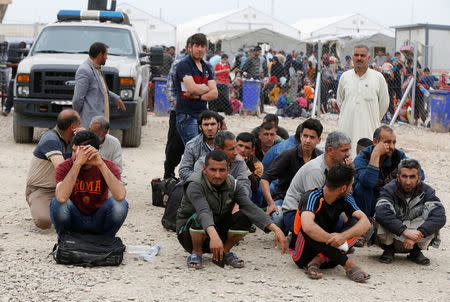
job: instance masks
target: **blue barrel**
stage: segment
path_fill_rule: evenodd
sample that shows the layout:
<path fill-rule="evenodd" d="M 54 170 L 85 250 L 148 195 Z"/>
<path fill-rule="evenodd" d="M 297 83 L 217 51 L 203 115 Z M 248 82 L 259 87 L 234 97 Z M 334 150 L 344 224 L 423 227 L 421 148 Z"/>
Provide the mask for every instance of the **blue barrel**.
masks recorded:
<path fill-rule="evenodd" d="M 450 132 L 450 90 L 438 90 L 436 91 L 431 91 L 431 103 L 430 101 L 431 109 L 431 130 L 437 132 Z"/>
<path fill-rule="evenodd" d="M 171 105 L 171 103 L 167 101 L 167 98 L 165 93 L 167 80 L 168 79 L 160 77 L 156 77 L 152 79 L 155 86 L 154 105 L 154 111 L 155 115 L 160 116 L 168 116 L 169 114 L 169 109 Z"/>
<path fill-rule="evenodd" d="M 244 80 L 243 83 L 243 111 L 253 114 L 257 114 L 258 112 L 260 97 L 261 81 L 257 80 L 253 80 L 251 79 L 249 80 Z"/>

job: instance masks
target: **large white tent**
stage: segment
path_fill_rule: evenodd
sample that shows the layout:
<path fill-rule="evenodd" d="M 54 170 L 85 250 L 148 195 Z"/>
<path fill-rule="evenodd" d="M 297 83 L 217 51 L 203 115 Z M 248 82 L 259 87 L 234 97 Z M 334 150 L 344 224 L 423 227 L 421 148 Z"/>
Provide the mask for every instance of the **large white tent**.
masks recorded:
<path fill-rule="evenodd" d="M 263 28 L 252 31 L 247 31 L 239 33 L 230 33 L 219 35 L 212 35 L 214 39 L 221 41 L 221 50 L 226 53 L 231 54 L 235 53 L 238 49 L 242 48 L 246 50 L 256 45 L 261 44 L 267 45 L 271 48 L 281 49 L 287 52 L 290 52 L 294 50 L 299 51 L 306 51 L 306 43 L 300 41 L 291 37 L 277 33 L 269 29 Z"/>
<path fill-rule="evenodd" d="M 218 41 L 217 37 L 222 35 L 234 35 L 265 28 L 269 30 L 289 37 L 296 40 L 300 40 L 300 33 L 297 29 L 274 18 L 252 7 L 241 9 L 228 11 L 196 18 L 193 20 L 177 26 L 177 46 L 179 50 L 183 48 L 188 37 L 193 34 L 200 32 L 206 34 L 208 39 Z"/>
<path fill-rule="evenodd" d="M 175 45 L 176 39 L 176 26 L 169 23 L 154 16 L 147 12 L 127 3 L 122 3 L 117 5 L 117 10 L 124 12 L 128 15 L 131 23 L 135 29 L 142 43 L 148 46 L 159 45 L 171 46 Z"/>
<path fill-rule="evenodd" d="M 336 16 L 332 17 L 308 19 L 301 20 L 293 24 L 292 26 L 300 31 L 302 40 L 316 39 L 322 37 L 342 35 L 360 34 L 371 35 L 380 33 L 390 37 L 394 37 L 395 33 L 393 30 L 374 21 L 360 14 L 351 14 L 353 15 Z"/>

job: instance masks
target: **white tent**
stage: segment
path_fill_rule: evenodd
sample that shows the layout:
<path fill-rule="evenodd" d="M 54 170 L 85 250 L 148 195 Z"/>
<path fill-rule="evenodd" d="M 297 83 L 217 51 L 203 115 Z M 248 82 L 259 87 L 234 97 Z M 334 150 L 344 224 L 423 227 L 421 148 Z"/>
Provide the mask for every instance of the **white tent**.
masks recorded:
<path fill-rule="evenodd" d="M 321 37 L 341 35 L 361 34 L 372 35 L 380 33 L 393 38 L 395 34 L 393 30 L 374 21 L 360 14 L 355 14 L 351 15 L 338 16 L 323 18 L 307 19 L 301 20 L 291 26 L 301 31 L 301 39 L 304 40 L 313 39 Z"/>
<path fill-rule="evenodd" d="M 283 50 L 287 52 L 290 52 L 294 50 L 299 51 L 306 51 L 306 43 L 300 41 L 291 37 L 277 33 L 277 32 L 264 28 L 260 29 L 238 33 L 215 34 L 213 33 L 208 36 L 213 43 L 216 41 L 221 41 L 221 50 L 226 53 L 231 54 L 235 53 L 241 48 L 248 49 L 256 45 L 266 44 L 270 48 Z"/>
<path fill-rule="evenodd" d="M 332 36 L 323 36 L 321 37 L 308 39 L 303 42 L 315 45 L 319 40 L 326 46 L 325 48 L 330 52 L 336 52 L 336 55 L 343 61 L 346 55 L 352 55 L 354 46 L 361 44 L 366 45 L 369 49 L 369 54 L 373 60 L 379 49 L 384 53 L 389 53 L 393 55 L 395 51 L 395 38 L 380 33 L 372 34 L 360 34 L 343 34 Z"/>
<path fill-rule="evenodd" d="M 129 16 L 130 21 L 137 33 L 141 42 L 147 46 L 159 45 L 174 46 L 176 41 L 176 26 L 173 25 L 150 14 L 127 3 L 122 3 L 117 5 L 117 10 L 124 12 Z"/>
<path fill-rule="evenodd" d="M 292 38 L 298 40 L 300 39 L 300 32 L 291 26 L 280 21 L 252 7 L 242 9 L 229 11 L 200 17 L 186 23 L 177 26 L 177 45 L 178 49 L 182 49 L 184 46 L 188 37 L 195 33 L 201 32 L 207 35 L 208 39 L 210 39 L 210 33 L 213 39 L 217 41 L 216 37 L 221 34 L 230 35 L 240 33 L 253 31 L 259 29 L 265 28 L 270 30 Z"/>

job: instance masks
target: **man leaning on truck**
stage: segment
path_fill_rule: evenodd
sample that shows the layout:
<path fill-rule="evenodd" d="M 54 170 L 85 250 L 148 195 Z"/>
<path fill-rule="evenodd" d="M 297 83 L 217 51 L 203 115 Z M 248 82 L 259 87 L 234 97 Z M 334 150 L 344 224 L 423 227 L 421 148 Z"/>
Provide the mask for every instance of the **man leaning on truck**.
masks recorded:
<path fill-rule="evenodd" d="M 115 104 L 119 109 L 126 110 L 125 106 L 119 96 L 108 89 L 108 88 L 101 72 L 101 66 L 104 65 L 107 59 L 108 46 L 100 42 L 95 42 L 90 46 L 89 53 L 89 59 L 80 65 L 75 76 L 76 83 L 72 103 L 73 109 L 79 113 L 81 118 L 81 124 L 85 129 L 89 129 L 89 123 L 94 116 L 102 115 L 109 120 L 109 103 L 111 102 Z"/>

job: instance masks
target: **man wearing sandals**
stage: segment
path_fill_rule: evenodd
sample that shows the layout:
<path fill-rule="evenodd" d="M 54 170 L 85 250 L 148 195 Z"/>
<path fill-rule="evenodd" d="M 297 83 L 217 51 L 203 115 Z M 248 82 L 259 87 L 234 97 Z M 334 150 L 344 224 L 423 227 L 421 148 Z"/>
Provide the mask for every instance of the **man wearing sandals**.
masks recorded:
<path fill-rule="evenodd" d="M 357 206 L 350 193 L 355 172 L 351 166 L 339 162 L 328 170 L 326 182 L 324 187 L 311 190 L 304 194 L 300 201 L 295 219 L 294 232 L 295 248 L 292 252 L 293 261 L 301 268 L 306 268 L 307 275 L 314 280 L 322 278 L 321 268 L 330 268 L 340 265 L 344 267 L 347 277 L 356 282 L 363 282 L 371 277 L 361 270 L 345 253 L 356 241 L 356 237 L 365 233 L 370 227 L 370 222 L 364 213 Z M 341 232 L 335 232 L 336 225 L 343 211 L 349 219 L 349 223 L 345 224 Z"/>
<path fill-rule="evenodd" d="M 398 166 L 398 174 L 397 179 L 384 186 L 381 191 L 375 210 L 375 216 L 377 228 L 376 234 L 378 244 L 385 250 L 378 260 L 383 263 L 391 263 L 394 259 L 395 252 L 404 253 L 409 253 L 408 259 L 420 265 L 430 265 L 430 260 L 424 256 L 421 250 L 426 249 L 431 245 L 437 248 L 440 242 L 439 235 L 439 231 L 446 223 L 445 209 L 439 199 L 435 194 L 435 190 L 421 181 L 422 177 L 420 173 L 421 169 L 419 162 L 413 159 L 403 159 Z"/>
<path fill-rule="evenodd" d="M 184 195 L 177 213 L 177 229 L 178 239 L 185 250 L 192 254 L 187 259 L 188 268 L 202 269 L 202 253 L 212 252 L 213 256 L 213 262 L 222 267 L 226 264 L 241 269 L 245 263 L 229 250 L 245 236 L 253 223 L 266 232 L 273 231 L 275 235 L 275 246 L 281 245 L 281 253 L 283 254 L 287 247 L 287 241 L 282 231 L 271 221 L 269 217 L 250 200 L 248 194 L 242 185 L 229 175 L 230 170 L 228 157 L 222 150 L 210 151 L 206 156 L 203 171 L 194 173 L 186 182 L 184 186 Z M 232 213 L 235 204 L 239 204 L 239 211 Z"/>

